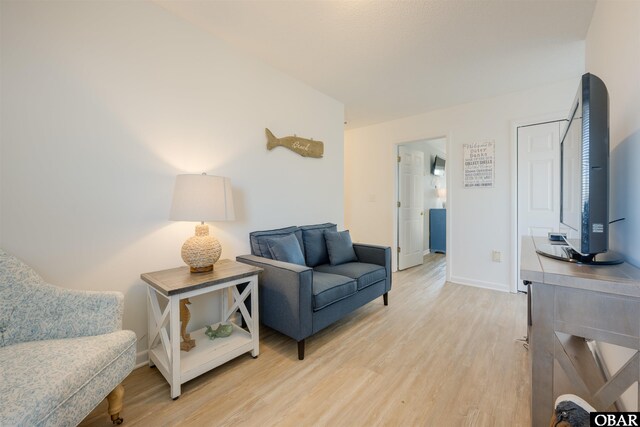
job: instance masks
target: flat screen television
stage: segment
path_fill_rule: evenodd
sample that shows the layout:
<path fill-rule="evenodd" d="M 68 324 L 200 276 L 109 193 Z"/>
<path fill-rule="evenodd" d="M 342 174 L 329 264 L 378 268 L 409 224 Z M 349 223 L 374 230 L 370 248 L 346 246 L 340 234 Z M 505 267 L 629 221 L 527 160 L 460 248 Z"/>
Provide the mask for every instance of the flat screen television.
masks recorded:
<path fill-rule="evenodd" d="M 609 237 L 609 108 L 608 91 L 603 81 L 595 75 L 588 73 L 583 75 L 564 130 L 561 137 L 560 152 L 560 222 L 569 229 L 564 238 L 567 246 L 553 249 L 554 255 L 558 256 L 557 252 L 562 251 L 560 257 L 568 261 L 592 264 L 613 264 L 621 262 L 618 256 L 608 251 Z M 541 253 L 548 255 L 544 249 Z"/>
<path fill-rule="evenodd" d="M 445 164 L 446 160 L 436 155 L 434 161 L 432 165 L 432 174 L 438 176 L 444 176 L 445 174 Z"/>

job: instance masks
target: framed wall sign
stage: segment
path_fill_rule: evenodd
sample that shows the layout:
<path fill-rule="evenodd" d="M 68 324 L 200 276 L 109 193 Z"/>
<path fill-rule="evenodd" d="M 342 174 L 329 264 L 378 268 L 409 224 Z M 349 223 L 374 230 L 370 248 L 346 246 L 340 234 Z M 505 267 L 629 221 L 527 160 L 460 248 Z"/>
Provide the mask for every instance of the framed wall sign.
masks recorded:
<path fill-rule="evenodd" d="M 489 188 L 494 187 L 495 177 L 495 141 L 488 141 L 463 145 L 464 170 L 464 188 Z"/>

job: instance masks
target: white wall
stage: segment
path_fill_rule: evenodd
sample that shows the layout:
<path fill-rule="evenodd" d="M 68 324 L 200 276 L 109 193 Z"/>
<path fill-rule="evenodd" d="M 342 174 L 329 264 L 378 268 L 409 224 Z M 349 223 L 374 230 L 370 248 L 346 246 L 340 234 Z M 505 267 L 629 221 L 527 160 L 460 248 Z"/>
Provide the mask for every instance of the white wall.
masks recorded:
<path fill-rule="evenodd" d="M 508 254 L 513 250 L 510 229 L 512 221 L 511 206 L 515 202 L 511 190 L 511 121 L 559 112 L 566 113 L 575 94 L 579 79 L 579 74 L 576 78 L 543 87 L 371 126 L 347 131 L 345 135 L 345 222 L 357 240 L 388 245 L 394 245 L 394 144 L 415 140 L 446 136 L 448 140 L 446 171 L 447 175 L 448 255 L 451 280 L 460 283 L 508 291 L 511 268 Z M 464 189 L 462 173 L 463 144 L 495 140 L 496 150 L 495 187 L 484 189 Z M 492 249 L 503 253 L 501 264 L 492 262 Z M 375 202 L 369 202 L 371 194 L 375 195 Z"/>
<path fill-rule="evenodd" d="M 194 231 L 194 224 L 169 222 L 168 217 L 175 174 L 206 172 L 231 177 L 236 208 L 236 221 L 209 225 L 223 246 L 223 259 L 249 252 L 248 233 L 252 230 L 330 221 L 343 225 L 343 105 L 311 88 L 227 47 L 224 43 L 177 18 L 151 2 L 2 2 L 1 33 L 1 226 L 2 246 L 34 266 L 49 282 L 70 288 L 121 291 L 126 294 L 124 328 L 133 329 L 141 339 L 146 333 L 145 288 L 139 274 L 181 265 L 180 246 Z M 283 148 L 266 151 L 265 126 L 277 136 L 297 135 L 325 142 L 324 159 L 306 159 Z M 145 341 L 137 349 L 145 350 Z"/>
<path fill-rule="evenodd" d="M 611 219 L 626 217 L 625 221 L 619 222 L 610 226 L 611 248 L 625 255 L 626 261 L 640 268 L 640 199 L 638 189 L 640 181 L 640 75 L 640 2 L 628 1 L 598 1 L 594 13 L 586 41 L 586 70 L 602 78 L 608 88 L 610 101 L 610 117 Z M 629 351 L 604 344 L 601 349 L 610 372 L 615 372 L 636 351 Z M 623 401 L 628 411 L 637 410 L 637 389 L 624 395 Z"/>

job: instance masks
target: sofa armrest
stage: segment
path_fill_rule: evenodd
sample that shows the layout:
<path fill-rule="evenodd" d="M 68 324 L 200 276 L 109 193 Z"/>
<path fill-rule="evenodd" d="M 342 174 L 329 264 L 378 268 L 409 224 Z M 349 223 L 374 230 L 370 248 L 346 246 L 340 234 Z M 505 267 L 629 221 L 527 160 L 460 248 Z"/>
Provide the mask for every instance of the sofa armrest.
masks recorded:
<path fill-rule="evenodd" d="M 263 268 L 259 281 L 259 294 L 260 310 L 259 317 L 262 323 L 298 341 L 312 335 L 312 318 L 313 306 L 312 291 L 313 271 L 310 267 L 278 261 L 253 255 L 242 255 L 235 258 L 237 261 Z"/>
<path fill-rule="evenodd" d="M 354 243 L 353 247 L 359 262 L 369 263 L 384 266 L 390 273 L 391 255 L 391 251 L 390 247 L 366 244 Z"/>
<path fill-rule="evenodd" d="M 124 296 L 118 292 L 105 292 L 76 290 L 61 288 L 45 283 L 21 285 L 22 289 L 15 299 L 2 301 L 3 308 L 1 311 L 7 315 L 0 319 L 4 330 L 0 346 L 29 341 L 53 339 L 59 339 L 106 334 L 121 329 L 124 304 Z"/>
<path fill-rule="evenodd" d="M 257 266 L 263 268 L 272 268 L 281 269 L 292 272 L 297 273 L 301 273 L 307 271 L 312 270 L 312 268 L 307 266 L 284 262 L 271 259 L 254 255 L 241 255 L 236 257 L 236 261 Z"/>
<path fill-rule="evenodd" d="M 361 262 L 379 265 L 385 267 L 386 273 L 386 283 L 385 287 L 387 292 L 391 289 L 392 280 L 391 263 L 391 248 L 387 246 L 382 246 L 367 244 L 354 243 L 353 246 L 354 250 L 359 261 Z"/>

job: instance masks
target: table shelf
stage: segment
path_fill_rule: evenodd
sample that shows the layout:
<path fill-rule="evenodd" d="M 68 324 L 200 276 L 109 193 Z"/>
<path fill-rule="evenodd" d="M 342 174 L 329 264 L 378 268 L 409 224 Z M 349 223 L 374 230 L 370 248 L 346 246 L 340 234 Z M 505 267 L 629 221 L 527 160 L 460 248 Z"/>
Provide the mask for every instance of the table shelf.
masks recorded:
<path fill-rule="evenodd" d="M 253 349 L 253 343 L 251 334 L 247 331 L 234 324 L 233 325 L 233 332 L 229 337 L 221 338 L 216 338 L 212 340 L 205 334 L 206 328 L 199 329 L 190 333 L 192 339 L 196 340 L 196 346 L 188 352 L 181 351 L 180 358 L 180 366 L 181 378 L 183 382 L 188 381 L 232 359 Z M 154 360 L 157 365 L 162 365 L 168 371 L 170 367 L 166 354 L 159 344 L 151 350 Z M 219 324 L 218 323 L 212 325 L 214 330 Z"/>

